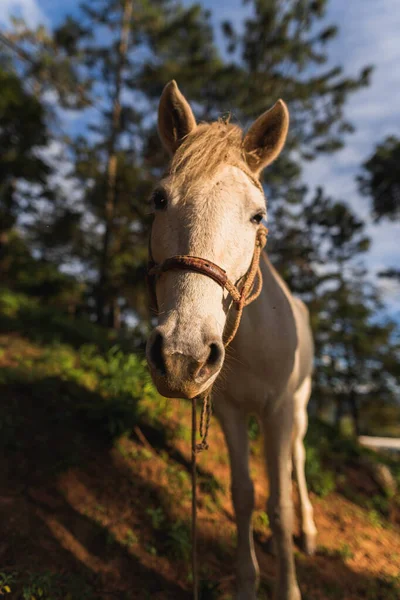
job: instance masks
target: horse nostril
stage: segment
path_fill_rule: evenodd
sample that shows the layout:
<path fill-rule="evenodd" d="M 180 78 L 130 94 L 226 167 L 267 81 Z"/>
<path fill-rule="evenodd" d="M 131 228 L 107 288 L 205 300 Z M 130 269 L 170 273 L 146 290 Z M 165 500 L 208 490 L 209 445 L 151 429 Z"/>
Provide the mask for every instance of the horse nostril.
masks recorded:
<path fill-rule="evenodd" d="M 217 371 L 220 367 L 222 363 L 224 350 L 222 344 L 214 343 L 209 343 L 209 353 L 205 361 L 196 373 L 196 381 L 203 381 L 206 377 L 208 378 Z"/>
<path fill-rule="evenodd" d="M 161 333 L 157 333 L 157 334 L 151 346 L 150 351 L 150 359 L 154 367 L 159 371 L 162 376 L 166 375 L 166 368 L 163 353 L 163 337 Z"/>
<path fill-rule="evenodd" d="M 222 356 L 222 351 L 220 346 L 216 343 L 211 343 L 209 347 L 210 347 L 210 349 L 208 357 L 206 363 L 209 366 L 213 366 L 217 365 L 220 361 Z"/>

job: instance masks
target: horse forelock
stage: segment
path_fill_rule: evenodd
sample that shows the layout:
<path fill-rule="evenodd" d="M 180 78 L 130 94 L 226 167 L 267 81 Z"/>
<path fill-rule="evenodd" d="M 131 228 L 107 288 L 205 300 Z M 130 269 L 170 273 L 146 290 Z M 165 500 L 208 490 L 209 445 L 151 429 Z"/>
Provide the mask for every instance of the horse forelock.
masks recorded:
<path fill-rule="evenodd" d="M 258 180 L 254 177 L 246 163 L 243 147 L 243 133 L 240 127 L 225 121 L 221 119 L 210 124 L 201 124 L 185 138 L 173 157 L 170 166 L 169 172 L 173 185 L 179 187 L 183 198 L 185 198 L 206 180 L 211 180 L 221 168 L 227 165 L 236 166 L 247 173 L 257 186 L 259 186 Z"/>

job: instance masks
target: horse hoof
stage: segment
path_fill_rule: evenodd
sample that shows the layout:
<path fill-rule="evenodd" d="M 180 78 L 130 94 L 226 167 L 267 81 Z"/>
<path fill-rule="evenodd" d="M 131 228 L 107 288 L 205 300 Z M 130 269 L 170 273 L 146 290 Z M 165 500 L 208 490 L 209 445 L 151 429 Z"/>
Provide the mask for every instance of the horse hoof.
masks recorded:
<path fill-rule="evenodd" d="M 314 555 L 316 551 L 317 541 L 317 534 L 303 534 L 302 536 L 302 540 L 301 544 L 303 550 L 306 555 L 310 556 Z"/>
<path fill-rule="evenodd" d="M 285 592 L 281 592 L 280 590 L 275 590 L 274 600 L 302 600 L 300 591 L 297 585 L 296 586 L 291 588 L 290 590 L 286 590 Z"/>
<path fill-rule="evenodd" d="M 276 590 L 274 597 L 274 600 L 301 600 L 301 596 L 299 588 L 297 586 L 293 588 L 289 591 L 288 589 L 287 591 L 282 593 L 280 590 Z"/>

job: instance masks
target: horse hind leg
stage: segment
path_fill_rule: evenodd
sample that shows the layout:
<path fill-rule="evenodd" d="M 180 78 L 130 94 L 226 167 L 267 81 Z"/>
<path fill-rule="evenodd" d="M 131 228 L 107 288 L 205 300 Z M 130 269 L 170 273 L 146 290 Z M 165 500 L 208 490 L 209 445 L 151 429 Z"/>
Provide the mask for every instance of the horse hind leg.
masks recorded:
<path fill-rule="evenodd" d="M 291 452 L 293 423 L 292 398 L 288 396 L 281 400 L 276 410 L 267 409 L 263 416 L 263 422 L 265 445 L 265 451 L 269 482 L 270 492 L 267 504 L 267 510 L 276 552 L 277 576 L 275 587 L 274 600 L 301 600 L 301 596 L 297 581 L 293 550 L 293 512 L 292 485 L 289 467 Z"/>
<path fill-rule="evenodd" d="M 304 437 L 306 433 L 308 424 L 307 407 L 308 402 L 311 392 L 311 377 L 308 377 L 297 391 L 295 395 L 295 405 L 293 437 L 293 464 L 295 477 L 298 487 L 300 502 L 300 509 L 302 540 L 303 549 L 307 555 L 313 555 L 316 549 L 317 531 L 314 520 L 313 513 L 313 508 L 310 501 L 308 493 L 305 475 L 305 458 Z"/>

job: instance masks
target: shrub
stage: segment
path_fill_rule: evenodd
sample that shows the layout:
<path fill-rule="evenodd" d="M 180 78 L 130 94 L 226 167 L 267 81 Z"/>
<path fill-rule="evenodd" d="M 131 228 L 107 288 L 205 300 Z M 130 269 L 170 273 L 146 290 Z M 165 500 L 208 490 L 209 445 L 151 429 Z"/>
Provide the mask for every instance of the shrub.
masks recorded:
<path fill-rule="evenodd" d="M 324 497 L 334 490 L 336 486 L 333 472 L 323 467 L 320 454 L 317 448 L 310 446 L 306 446 L 306 459 L 305 472 L 308 485 L 310 490 L 311 490 L 319 496 Z"/>

